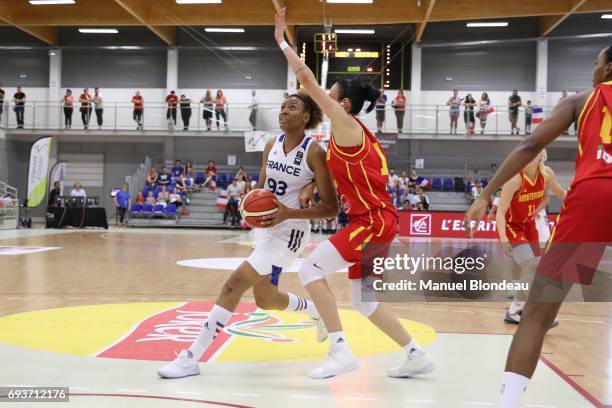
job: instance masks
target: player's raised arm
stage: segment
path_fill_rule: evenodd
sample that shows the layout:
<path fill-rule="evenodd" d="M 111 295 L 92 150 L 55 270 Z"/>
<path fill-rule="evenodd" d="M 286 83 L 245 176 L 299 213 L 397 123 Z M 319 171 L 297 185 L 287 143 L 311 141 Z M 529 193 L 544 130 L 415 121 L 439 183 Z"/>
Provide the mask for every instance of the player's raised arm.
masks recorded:
<path fill-rule="evenodd" d="M 557 105 L 549 117 L 542 122 L 531 134 L 521 141 L 505 160 L 479 197 L 466 212 L 465 219 L 466 227 L 472 221 L 481 220 L 485 212 L 489 198 L 506 182 L 535 158 L 537 154 L 567 129 L 576 118 L 576 112 L 591 92 L 584 92 L 567 98 Z"/>
<path fill-rule="evenodd" d="M 325 91 L 318 83 L 313 73 L 292 48 L 287 43 L 284 38 L 285 18 L 286 9 L 284 6 L 275 17 L 275 39 L 283 51 L 291 68 L 295 72 L 296 76 L 300 83 L 325 114 L 329 117 L 332 123 L 332 131 L 336 138 L 337 143 L 341 146 L 359 146 L 362 142 L 362 131 L 359 125 L 344 109 L 342 105 L 328 95 Z"/>

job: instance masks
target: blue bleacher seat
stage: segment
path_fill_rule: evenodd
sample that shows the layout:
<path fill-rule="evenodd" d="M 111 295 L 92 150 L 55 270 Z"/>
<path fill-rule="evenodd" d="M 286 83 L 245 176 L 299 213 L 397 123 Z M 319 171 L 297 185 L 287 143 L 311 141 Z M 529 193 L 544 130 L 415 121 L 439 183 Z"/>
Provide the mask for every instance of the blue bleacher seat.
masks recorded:
<path fill-rule="evenodd" d="M 202 184 L 204 183 L 206 179 L 204 173 L 202 172 L 198 172 L 196 175 L 194 182 L 197 184 Z"/>
<path fill-rule="evenodd" d="M 141 212 L 144 215 L 151 215 L 153 211 L 153 206 L 149 204 L 145 204 Z"/>
<path fill-rule="evenodd" d="M 258 182 L 259 180 L 259 174 L 257 173 L 252 176 L 252 177 L 255 182 Z"/>
<path fill-rule="evenodd" d="M 488 182 L 488 179 L 487 178 L 483 178 L 481 181 L 481 183 L 483 188 L 487 186 Z"/>
<path fill-rule="evenodd" d="M 155 205 L 153 212 L 154 215 L 164 215 L 164 209 L 163 205 L 159 204 Z"/>
<path fill-rule="evenodd" d="M 130 215 L 133 216 L 139 216 L 143 209 L 143 206 L 140 204 L 132 204 L 130 208 Z"/>
<path fill-rule="evenodd" d="M 444 181 L 443 190 L 448 191 L 452 191 L 453 189 L 453 179 L 451 178 L 445 178 Z"/>
<path fill-rule="evenodd" d="M 439 178 L 433 178 L 432 181 L 432 189 L 435 190 L 441 190 L 442 188 L 442 180 Z"/>
<path fill-rule="evenodd" d="M 424 177 L 420 176 L 418 176 L 416 182 L 416 183 L 420 185 L 424 179 Z"/>
<path fill-rule="evenodd" d="M 224 184 L 228 182 L 228 176 L 225 174 L 219 174 L 218 177 L 217 183 L 222 184 Z"/>
<path fill-rule="evenodd" d="M 166 209 L 166 216 L 171 217 L 176 217 L 177 215 L 177 209 L 175 204 L 169 204 Z"/>

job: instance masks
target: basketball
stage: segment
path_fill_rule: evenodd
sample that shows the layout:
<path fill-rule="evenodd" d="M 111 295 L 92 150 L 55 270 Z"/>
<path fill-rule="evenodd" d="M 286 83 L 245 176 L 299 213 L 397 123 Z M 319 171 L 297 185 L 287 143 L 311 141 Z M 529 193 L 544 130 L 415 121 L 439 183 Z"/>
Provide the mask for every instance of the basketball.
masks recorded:
<path fill-rule="evenodd" d="M 248 193 L 242 200 L 240 204 L 240 213 L 247 224 L 254 228 L 264 228 L 260 223 L 262 217 L 272 214 L 278 211 L 278 206 L 276 202 L 276 199 L 273 193 L 267 190 L 261 189 L 255 189 Z"/>

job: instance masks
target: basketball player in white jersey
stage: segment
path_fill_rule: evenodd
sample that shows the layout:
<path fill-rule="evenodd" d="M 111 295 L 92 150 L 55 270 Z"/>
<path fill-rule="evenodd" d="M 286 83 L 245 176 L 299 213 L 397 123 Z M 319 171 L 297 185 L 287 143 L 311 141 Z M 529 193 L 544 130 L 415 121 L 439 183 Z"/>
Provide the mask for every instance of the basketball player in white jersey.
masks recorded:
<path fill-rule="evenodd" d="M 286 98 L 282 105 L 279 120 L 283 134 L 267 143 L 265 149 L 257 188 L 266 188 L 275 194 L 279 208 L 273 224 L 268 228 L 255 229 L 255 247 L 253 252 L 233 273 L 226 282 L 198 337 L 188 350 L 182 350 L 173 361 L 158 370 L 158 375 L 164 378 L 180 378 L 200 373 L 198 361 L 230 319 L 245 291 L 252 287 L 258 307 L 268 310 L 298 311 L 306 313 L 317 321 L 318 341 L 324 341 L 327 335 L 313 302 L 290 293 L 280 293 L 277 286 L 280 274 L 296 259 L 309 241 L 310 227 L 308 220 L 336 217 L 338 210 L 338 203 L 335 189 L 326 164 L 326 156 L 324 150 L 310 138 L 305 136 L 305 130 L 316 128 L 322 119 L 322 112 L 306 93 L 299 93 Z M 302 190 L 315 180 L 321 196 L 321 203 L 315 207 L 300 209 L 299 196 Z"/>

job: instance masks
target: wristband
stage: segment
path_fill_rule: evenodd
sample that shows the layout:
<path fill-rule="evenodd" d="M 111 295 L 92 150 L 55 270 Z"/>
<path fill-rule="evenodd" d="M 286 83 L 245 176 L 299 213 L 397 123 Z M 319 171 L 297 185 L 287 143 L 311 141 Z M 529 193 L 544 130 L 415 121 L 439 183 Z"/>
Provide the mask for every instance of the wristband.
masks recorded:
<path fill-rule="evenodd" d="M 279 44 L 279 48 L 280 46 L 281 50 L 283 50 L 290 47 L 290 46 L 285 40 Z"/>

